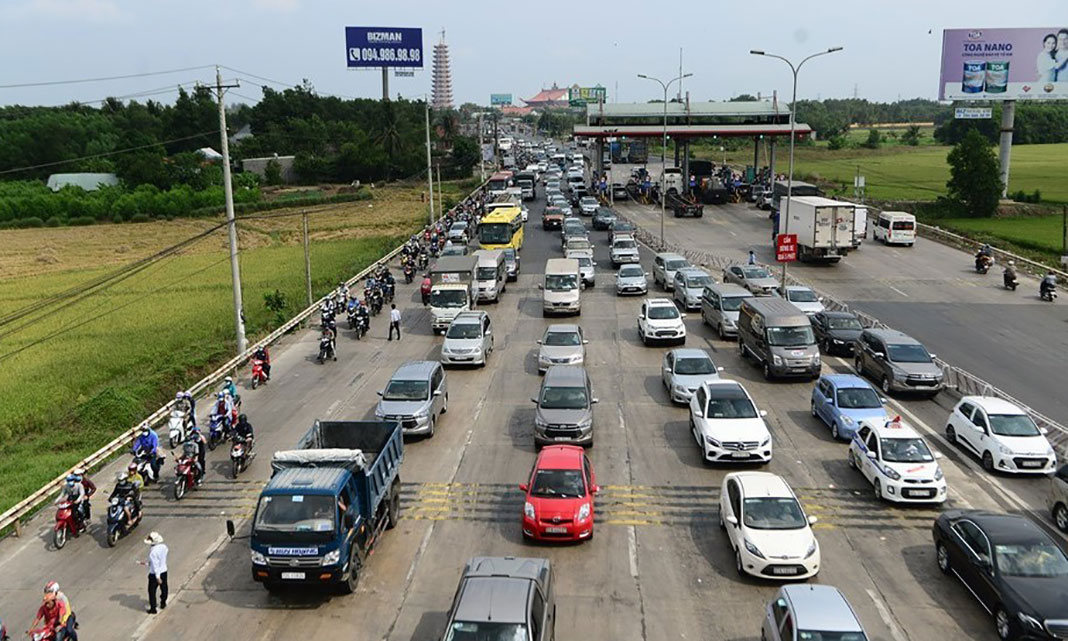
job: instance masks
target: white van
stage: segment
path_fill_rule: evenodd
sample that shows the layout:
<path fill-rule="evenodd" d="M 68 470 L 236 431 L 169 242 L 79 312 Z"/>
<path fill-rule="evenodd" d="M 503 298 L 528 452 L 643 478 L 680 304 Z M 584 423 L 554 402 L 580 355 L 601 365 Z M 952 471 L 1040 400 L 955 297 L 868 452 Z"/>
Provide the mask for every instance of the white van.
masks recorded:
<path fill-rule="evenodd" d="M 507 270 L 503 250 L 479 250 L 473 253 L 478 260 L 476 271 L 476 278 L 478 290 L 477 296 L 478 300 L 491 300 L 498 303 L 501 294 L 505 291 L 507 279 Z"/>
<path fill-rule="evenodd" d="M 538 286 L 543 290 L 543 316 L 557 313 L 568 313 L 581 314 L 580 294 L 582 287 L 578 260 L 573 258 L 552 258 L 546 261 L 544 284 Z"/>
<path fill-rule="evenodd" d="M 886 244 L 899 244 L 911 246 L 915 243 L 916 235 L 916 227 L 915 216 L 906 212 L 890 211 L 885 211 L 880 213 L 873 232 L 873 240 L 880 240 Z"/>

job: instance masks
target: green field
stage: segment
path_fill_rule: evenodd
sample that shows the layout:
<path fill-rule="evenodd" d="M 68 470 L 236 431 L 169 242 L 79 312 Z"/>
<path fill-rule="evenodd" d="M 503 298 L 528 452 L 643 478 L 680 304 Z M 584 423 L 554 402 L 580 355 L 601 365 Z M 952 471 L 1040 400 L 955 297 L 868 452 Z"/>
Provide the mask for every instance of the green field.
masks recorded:
<path fill-rule="evenodd" d="M 937 221 L 938 225 L 947 229 L 983 240 L 994 239 L 1005 240 L 1024 248 L 1056 256 L 1061 255 L 1062 245 L 1063 220 L 1061 214 L 1052 216 L 984 219 L 941 219 Z"/>
<path fill-rule="evenodd" d="M 106 291 L 42 316 L 20 331 L 7 336 L 13 325 L 0 326 L 0 500 L 0 513 L 103 444 L 226 360 L 234 351 L 230 270 L 222 229 L 181 254 L 163 260 Z M 192 237 L 191 226 L 210 225 L 213 221 L 176 221 L 127 225 L 104 225 L 68 230 L 19 230 L 0 232 L 0 246 L 27 248 L 16 265 L 0 261 L 0 272 L 9 274 L 0 283 L 0 315 L 85 282 L 173 243 L 171 236 Z M 380 257 L 417 228 L 426 212 L 415 188 L 398 192 L 378 190 L 374 201 L 331 206 L 312 218 L 312 256 L 314 288 L 318 296 Z M 297 216 L 250 221 L 241 225 L 241 265 L 246 318 L 251 340 L 268 332 L 278 318 L 264 306 L 264 294 L 278 290 L 287 298 L 286 319 L 305 306 L 304 263 Z M 68 236 L 80 237 L 81 244 L 69 243 Z"/>

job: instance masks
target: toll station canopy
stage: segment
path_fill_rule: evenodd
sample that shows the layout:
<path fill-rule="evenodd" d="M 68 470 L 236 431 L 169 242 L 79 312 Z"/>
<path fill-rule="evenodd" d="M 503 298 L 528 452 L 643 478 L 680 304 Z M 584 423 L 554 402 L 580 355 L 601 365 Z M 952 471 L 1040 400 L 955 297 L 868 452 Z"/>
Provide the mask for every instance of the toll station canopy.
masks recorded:
<path fill-rule="evenodd" d="M 758 100 L 745 102 L 668 102 L 667 107 L 667 136 L 678 139 L 717 137 L 790 137 L 789 109 L 775 101 Z M 575 125 L 573 132 L 575 136 L 594 138 L 621 137 L 661 137 L 664 132 L 664 102 L 657 101 L 649 103 L 626 103 L 586 104 L 587 125 Z M 795 123 L 797 137 L 805 137 L 812 133 L 811 127 L 804 123 Z"/>

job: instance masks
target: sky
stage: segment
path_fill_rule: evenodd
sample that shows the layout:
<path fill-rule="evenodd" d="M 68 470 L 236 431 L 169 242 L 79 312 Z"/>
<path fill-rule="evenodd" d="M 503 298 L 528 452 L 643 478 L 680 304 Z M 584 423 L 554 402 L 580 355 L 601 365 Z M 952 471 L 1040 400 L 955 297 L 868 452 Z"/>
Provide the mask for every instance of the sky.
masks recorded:
<path fill-rule="evenodd" d="M 454 0 L 372 2 L 363 0 L 0 0 L 0 98 L 0 104 L 54 105 L 141 94 L 141 98 L 172 102 L 178 85 L 214 81 L 213 64 L 224 64 L 223 80 L 240 79 L 242 87 L 231 90 L 230 101 L 256 102 L 264 85 L 280 87 L 308 79 L 319 93 L 372 98 L 381 97 L 381 73 L 345 69 L 344 26 L 422 27 L 426 66 L 412 77 L 390 77 L 390 95 L 417 98 L 430 91 L 430 55 L 443 30 L 450 48 L 455 102 L 489 103 L 489 93 L 511 93 L 518 102 L 553 84 L 607 87 L 609 102 L 643 102 L 663 95 L 659 85 L 636 77 L 639 73 L 671 79 L 678 74 L 680 46 L 684 72 L 695 74 L 683 84 L 693 100 L 722 100 L 743 93 L 789 97 L 791 77 L 782 61 L 750 55 L 753 48 L 795 59 L 838 45 L 845 50 L 808 62 L 799 75 L 798 97 L 804 99 L 856 96 L 882 102 L 914 97 L 936 99 L 942 28 L 969 28 L 1068 26 L 1064 0 L 971 0 L 965 3 L 948 0 L 817 0 L 806 4 L 787 0 L 643 2 L 534 2 Z M 156 72 L 202 66 L 206 68 L 110 81 L 30 87 L 6 86 Z"/>

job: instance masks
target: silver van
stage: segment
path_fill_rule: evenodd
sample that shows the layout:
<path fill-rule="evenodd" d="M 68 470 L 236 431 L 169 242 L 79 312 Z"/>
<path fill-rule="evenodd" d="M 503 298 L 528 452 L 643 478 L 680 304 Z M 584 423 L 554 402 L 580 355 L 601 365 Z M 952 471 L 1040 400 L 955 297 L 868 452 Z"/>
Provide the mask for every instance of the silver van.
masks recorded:
<path fill-rule="evenodd" d="M 478 300 L 491 300 L 498 303 L 501 294 L 505 291 L 508 276 L 504 253 L 500 250 L 479 250 L 474 253 L 478 260 L 476 271 L 476 278 L 478 289 Z"/>
<path fill-rule="evenodd" d="M 538 286 L 543 290 L 543 315 L 547 316 L 554 313 L 581 313 L 581 300 L 580 296 L 583 286 L 581 280 L 578 259 L 552 258 L 546 261 L 544 283 Z"/>
<path fill-rule="evenodd" d="M 404 435 L 425 435 L 432 438 L 436 427 L 437 417 L 447 411 L 448 397 L 448 388 L 444 369 L 438 361 L 410 361 L 399 366 L 390 379 L 384 390 L 377 392 L 381 398 L 375 410 L 376 417 L 381 420 L 400 421 Z"/>
<path fill-rule="evenodd" d="M 776 377 L 795 376 L 817 379 L 821 370 L 820 354 L 809 317 L 789 302 L 779 298 L 767 297 L 753 297 L 743 301 L 739 311 L 738 332 L 741 356 L 751 355 L 758 365 L 762 366 L 764 377 L 769 380 Z"/>
<path fill-rule="evenodd" d="M 739 313 L 742 303 L 745 299 L 754 297 L 752 293 L 744 288 L 734 284 L 712 284 L 704 288 L 701 299 L 701 315 L 704 323 L 716 329 L 720 338 L 725 340 L 729 337 L 736 337 L 738 333 L 737 328 Z"/>
<path fill-rule="evenodd" d="M 587 446 L 593 446 L 593 413 L 592 406 L 599 401 L 594 397 L 590 380 L 584 367 L 567 365 L 552 365 L 546 371 L 538 396 L 531 399 L 536 405 L 534 437 L 536 448 L 553 443 L 564 443 Z"/>
<path fill-rule="evenodd" d="M 673 291 L 674 283 L 675 272 L 680 269 L 692 266 L 685 257 L 675 253 L 664 252 L 656 254 L 653 263 L 653 279 L 655 284 L 659 284 L 665 291 Z"/>
<path fill-rule="evenodd" d="M 463 641 L 479 639 L 521 639 L 533 641 L 551 641 L 555 639 L 555 587 L 550 559 L 511 557 L 474 557 L 467 563 L 452 603 L 442 641 Z"/>

